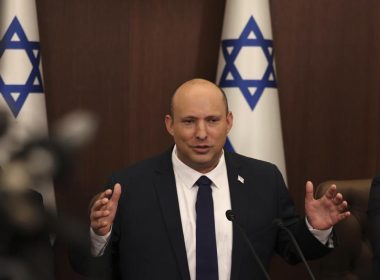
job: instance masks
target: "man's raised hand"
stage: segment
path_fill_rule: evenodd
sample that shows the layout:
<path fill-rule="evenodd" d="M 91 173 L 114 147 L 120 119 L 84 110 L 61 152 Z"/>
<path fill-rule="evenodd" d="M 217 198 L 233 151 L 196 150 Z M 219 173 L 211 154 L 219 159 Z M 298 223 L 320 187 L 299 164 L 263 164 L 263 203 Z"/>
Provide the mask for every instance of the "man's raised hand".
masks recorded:
<path fill-rule="evenodd" d="M 91 227 L 96 234 L 102 236 L 106 235 L 110 231 L 117 211 L 118 203 L 121 193 L 121 185 L 117 183 L 114 186 L 114 190 L 108 189 L 101 193 L 97 198 L 93 204 L 91 208 L 90 215 Z"/>
<path fill-rule="evenodd" d="M 350 216 L 350 212 L 347 209 L 347 202 L 343 198 L 342 194 L 337 192 L 336 185 L 331 185 L 322 197 L 318 200 L 314 199 L 313 190 L 313 185 L 309 180 L 306 184 L 305 209 L 306 214 L 308 221 L 313 228 L 320 230 L 324 230 L 328 229 L 340 221 Z"/>

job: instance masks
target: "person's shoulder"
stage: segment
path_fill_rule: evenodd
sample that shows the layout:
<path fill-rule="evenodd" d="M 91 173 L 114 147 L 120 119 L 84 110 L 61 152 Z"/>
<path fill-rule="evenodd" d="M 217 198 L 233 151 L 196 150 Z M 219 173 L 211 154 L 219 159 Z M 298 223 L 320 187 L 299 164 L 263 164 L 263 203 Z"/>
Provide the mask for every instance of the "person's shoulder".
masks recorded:
<path fill-rule="evenodd" d="M 231 152 L 225 151 L 225 156 L 227 164 L 228 163 L 232 163 L 240 165 L 249 166 L 257 168 L 270 169 L 276 169 L 276 167 L 274 164 L 267 161 L 261 160 L 254 158 L 242 155 L 235 152 Z"/>
<path fill-rule="evenodd" d="M 282 175 L 280 171 L 275 164 L 265 161 L 245 156 L 235 153 L 227 152 L 225 154 L 226 164 L 228 172 L 237 172 L 241 176 L 245 178 L 254 178 L 255 182 L 265 183 L 268 190 L 271 189 L 270 186 L 277 189 L 280 186 L 284 186 L 284 181 Z"/>
<path fill-rule="evenodd" d="M 379 186 L 380 186 L 380 174 L 379 174 L 373 178 L 373 184 L 375 184 Z"/>
<path fill-rule="evenodd" d="M 171 165 L 171 151 L 164 151 L 166 152 L 151 157 L 132 164 L 123 168 L 113 172 L 111 176 L 114 177 L 124 177 L 147 176 L 153 172 L 155 172 L 161 168 L 170 167 Z"/>
<path fill-rule="evenodd" d="M 371 199 L 375 197 L 378 198 L 380 197 L 380 174 L 376 176 L 375 176 L 372 181 L 370 191 L 370 197 Z"/>

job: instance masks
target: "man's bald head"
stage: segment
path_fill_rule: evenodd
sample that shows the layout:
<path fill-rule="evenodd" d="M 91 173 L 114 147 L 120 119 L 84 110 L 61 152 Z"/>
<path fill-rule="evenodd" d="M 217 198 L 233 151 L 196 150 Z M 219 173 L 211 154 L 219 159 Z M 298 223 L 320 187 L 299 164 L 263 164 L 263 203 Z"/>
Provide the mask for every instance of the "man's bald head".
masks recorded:
<path fill-rule="evenodd" d="M 171 98 L 170 107 L 170 115 L 174 118 L 175 103 L 177 98 L 176 97 L 177 95 L 187 91 L 197 86 L 203 86 L 208 87 L 211 89 L 217 89 L 218 92 L 220 92 L 220 97 L 221 97 L 224 104 L 225 105 L 226 115 L 228 114 L 229 110 L 226 94 L 225 93 L 220 87 L 213 83 L 207 80 L 199 78 L 195 78 L 195 79 L 190 80 L 182 84 L 176 89 Z"/>

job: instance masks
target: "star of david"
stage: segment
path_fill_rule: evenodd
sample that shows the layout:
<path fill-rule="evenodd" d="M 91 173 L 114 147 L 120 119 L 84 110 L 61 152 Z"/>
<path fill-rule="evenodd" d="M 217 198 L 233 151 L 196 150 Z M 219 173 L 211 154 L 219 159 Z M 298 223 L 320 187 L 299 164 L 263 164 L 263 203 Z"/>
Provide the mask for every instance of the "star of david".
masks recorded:
<path fill-rule="evenodd" d="M 39 42 L 33 41 L 29 41 L 17 17 L 14 17 L 12 21 L 0 42 L 0 60 L 6 50 L 24 50 L 31 64 L 32 68 L 26 81 L 25 84 L 10 84 L 3 80 L 0 72 L 0 91 L 10 109 L 15 117 L 17 117 L 30 93 L 43 93 L 43 88 L 41 74 L 39 67 L 40 61 L 40 46 Z M 18 98 L 16 98 L 11 94 L 16 94 Z"/>
<path fill-rule="evenodd" d="M 222 40 L 222 52 L 226 63 L 221 76 L 219 84 L 222 88 L 227 88 L 236 87 L 240 89 L 251 109 L 254 110 L 265 88 L 276 88 L 277 86 L 273 62 L 273 44 L 272 40 L 265 39 L 259 27 L 253 17 L 251 16 L 238 39 L 230 39 Z M 238 70 L 235 64 L 235 62 L 240 52 L 244 47 L 256 47 L 261 49 L 268 63 L 261 79 L 243 79 Z M 256 61 L 252 61 L 251 64 L 254 65 Z"/>

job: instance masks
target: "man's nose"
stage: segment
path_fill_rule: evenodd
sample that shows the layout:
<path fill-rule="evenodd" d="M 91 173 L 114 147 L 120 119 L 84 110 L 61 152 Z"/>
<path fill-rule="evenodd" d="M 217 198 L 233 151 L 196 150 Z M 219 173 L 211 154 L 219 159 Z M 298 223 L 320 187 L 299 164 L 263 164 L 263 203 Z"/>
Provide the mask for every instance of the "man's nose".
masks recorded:
<path fill-rule="evenodd" d="M 205 123 L 206 122 L 198 122 L 196 126 L 196 138 L 202 140 L 206 139 L 207 137 L 207 127 Z"/>

